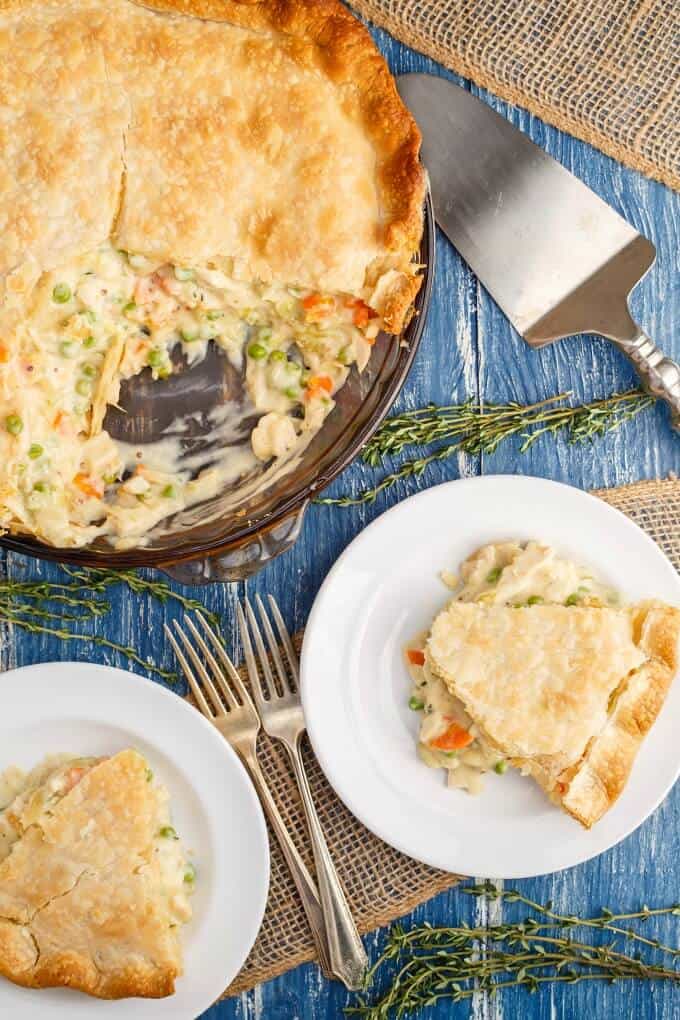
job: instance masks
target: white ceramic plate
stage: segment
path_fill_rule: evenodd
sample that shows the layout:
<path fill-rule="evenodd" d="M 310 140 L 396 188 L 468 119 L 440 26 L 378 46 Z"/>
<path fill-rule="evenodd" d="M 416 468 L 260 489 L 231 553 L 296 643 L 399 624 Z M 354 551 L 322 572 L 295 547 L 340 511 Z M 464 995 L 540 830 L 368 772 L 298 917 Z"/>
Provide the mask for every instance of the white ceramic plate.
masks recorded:
<path fill-rule="evenodd" d="M 82 663 L 65 662 L 40 664 L 0 674 L 0 692 L 3 708 L 0 718 L 0 771 L 12 763 L 28 769 L 48 753 L 107 754 L 132 746 L 140 750 L 170 792 L 173 821 L 197 869 L 192 921 L 184 929 L 184 976 L 177 980 L 175 995 L 161 1000 L 131 999 L 107 1002 L 64 989 L 34 991 L 20 988 L 0 978 L 0 1016 L 20 1020 L 93 1020 L 100 1015 L 114 1020 L 192 1020 L 211 1006 L 239 971 L 257 935 L 264 911 L 269 883 L 269 850 L 265 821 L 255 791 L 237 756 L 207 721 L 181 698 L 151 681 L 119 669 Z"/>
<path fill-rule="evenodd" d="M 315 601 L 305 634 L 301 666 L 301 689 L 310 739 L 327 778 L 353 813 L 380 838 L 412 857 L 444 870 L 475 876 L 518 878 L 550 872 L 583 862 L 614 845 L 643 822 L 665 796 L 680 773 L 680 681 L 677 677 L 651 735 L 645 740 L 626 789 L 615 805 L 590 832 L 551 804 L 534 782 L 514 772 L 485 776 L 485 791 L 478 797 L 446 788 L 443 771 L 428 769 L 416 755 L 417 714 L 407 708 L 410 684 L 402 657 L 404 643 L 425 629 L 451 596 L 438 576 L 444 568 L 455 572 L 460 562 L 481 544 L 504 539 L 540 539 L 592 570 L 632 600 L 654 597 L 680 605 L 680 582 L 673 568 L 652 540 L 627 518 L 603 502 L 575 488 L 540 479 L 517 476 L 489 476 L 443 484 L 420 493 L 382 515 L 353 541 L 331 570 Z"/>

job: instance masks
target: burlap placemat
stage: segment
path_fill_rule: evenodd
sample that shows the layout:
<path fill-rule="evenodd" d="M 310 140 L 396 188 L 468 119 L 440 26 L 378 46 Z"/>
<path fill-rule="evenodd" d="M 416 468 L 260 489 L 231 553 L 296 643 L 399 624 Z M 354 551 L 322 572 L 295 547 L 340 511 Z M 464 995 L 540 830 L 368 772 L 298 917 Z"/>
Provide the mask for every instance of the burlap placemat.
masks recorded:
<path fill-rule="evenodd" d="M 677 189 L 680 188 L 680 3 L 676 0 L 348 0 L 359 13 L 399 39 L 511 103 L 522 106 L 549 123 L 591 143 L 617 159 Z"/>
<path fill-rule="evenodd" d="M 456 877 L 425 866 L 392 849 L 370 833 L 346 808 L 327 783 L 309 746 L 305 750 L 305 762 L 315 802 L 328 843 L 359 930 L 364 933 L 389 923 L 456 882 Z M 263 925 L 245 966 L 225 994 L 232 995 L 314 958 L 314 948 L 300 902 L 276 841 L 270 838 L 272 867 L 270 892 Z M 594 493 L 626 514 L 653 538 L 680 572 L 680 480 L 642 482 L 615 489 L 599 490 Z M 260 762 L 274 792 L 283 816 L 313 874 L 313 863 L 301 805 L 294 779 L 283 750 L 263 734 L 259 744 Z"/>

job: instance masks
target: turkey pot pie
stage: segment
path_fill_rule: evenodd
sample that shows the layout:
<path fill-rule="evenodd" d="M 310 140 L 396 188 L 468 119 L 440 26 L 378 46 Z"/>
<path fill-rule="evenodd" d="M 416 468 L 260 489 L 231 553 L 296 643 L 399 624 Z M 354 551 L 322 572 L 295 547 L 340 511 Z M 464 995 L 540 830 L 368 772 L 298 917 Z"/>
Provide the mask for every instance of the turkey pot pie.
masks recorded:
<path fill-rule="evenodd" d="M 422 713 L 418 748 L 421 757 L 429 767 L 446 768 L 449 786 L 480 792 L 483 773 L 492 770 L 502 775 L 510 765 L 535 779 L 555 803 L 589 828 L 610 808 L 625 786 L 643 738 L 655 721 L 679 665 L 680 610 L 655 601 L 623 606 L 618 594 L 573 562 L 558 556 L 554 549 L 536 542 L 485 545 L 461 565 L 460 578 L 443 575 L 457 594 L 435 619 L 429 633 L 410 643 L 405 653 L 414 686 L 409 706 Z"/>
<path fill-rule="evenodd" d="M 119 383 L 148 367 L 158 380 L 174 371 L 169 352 L 179 344 L 189 363 L 204 356 L 208 342 L 217 343 L 242 376 L 259 419 L 252 436 L 252 454 L 229 468 L 237 476 L 258 463 L 286 456 L 323 423 L 352 365 L 363 368 L 379 330 L 399 334 L 421 282 L 412 257 L 420 242 L 425 181 L 418 159 L 420 136 L 367 32 L 336 0 L 161 0 L 145 4 L 120 0 L 0 0 L 0 529 L 31 534 L 57 547 L 82 546 L 103 535 L 118 548 L 139 544 L 159 519 L 219 492 L 219 471 L 209 468 L 198 474 L 131 460 L 102 427 L 106 409 L 118 399 Z"/>
<path fill-rule="evenodd" d="M 173 993 L 175 978 L 182 974 L 181 926 L 191 918 L 190 899 L 196 874 L 170 821 L 168 794 L 139 753 L 129 748 L 107 758 L 72 758 L 65 754 L 51 756 L 27 775 L 11 768 L 0 777 L 0 974 L 19 985 L 36 988 L 66 986 L 100 998 L 163 997 Z"/>

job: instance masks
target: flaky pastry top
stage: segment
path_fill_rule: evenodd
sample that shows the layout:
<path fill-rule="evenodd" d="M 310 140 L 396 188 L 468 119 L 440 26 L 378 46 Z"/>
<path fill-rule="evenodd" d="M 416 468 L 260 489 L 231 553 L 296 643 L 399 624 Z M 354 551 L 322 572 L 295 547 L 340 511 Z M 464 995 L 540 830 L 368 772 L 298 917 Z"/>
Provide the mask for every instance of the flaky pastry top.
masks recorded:
<path fill-rule="evenodd" d="M 180 265 L 229 263 L 235 275 L 367 296 L 393 331 L 399 329 L 418 286 L 411 260 L 421 235 L 424 175 L 418 160 L 420 132 L 399 98 L 388 70 L 363 26 L 335 0 L 162 0 L 146 4 L 115 0 L 0 0 L 0 281 L 0 296 L 20 302 L 39 274 L 111 238 L 116 246 Z"/>

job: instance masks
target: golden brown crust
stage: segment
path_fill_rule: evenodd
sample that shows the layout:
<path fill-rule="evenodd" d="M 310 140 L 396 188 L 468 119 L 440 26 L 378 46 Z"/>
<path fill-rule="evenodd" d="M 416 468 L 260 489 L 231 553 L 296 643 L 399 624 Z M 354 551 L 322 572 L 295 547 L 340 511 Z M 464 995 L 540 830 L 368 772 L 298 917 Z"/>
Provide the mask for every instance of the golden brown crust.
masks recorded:
<path fill-rule="evenodd" d="M 559 776 L 556 789 L 564 808 L 589 829 L 614 803 L 624 788 L 643 739 L 657 718 L 678 668 L 678 653 L 680 634 L 680 610 L 660 603 L 648 602 L 636 606 L 633 611 L 633 625 L 637 643 L 650 656 L 650 660 L 624 680 L 613 698 L 607 724 L 601 733 L 590 741 L 582 760 Z"/>
<path fill-rule="evenodd" d="M 421 238 L 425 177 L 418 159 L 420 135 L 366 29 L 336 0 L 162 0 L 143 4 L 120 0 L 0 0 L 0 94 L 8 97 L 12 115 L 0 140 L 7 158 L 0 179 L 5 200 L 0 206 L 0 276 L 13 273 L 11 287 L 23 288 L 26 264 L 48 267 L 111 236 L 119 246 L 187 264 L 229 257 L 242 258 L 244 275 L 372 297 L 389 330 L 400 330 L 419 284 L 410 260 Z M 47 102 L 46 95 L 60 95 L 59 105 Z"/>
<path fill-rule="evenodd" d="M 25 987 L 67 986 L 104 999 L 132 996 L 158 997 L 172 994 L 175 977 L 181 973 L 180 950 L 154 850 L 160 806 L 158 788 L 148 783 L 146 761 L 135 751 L 124 751 L 96 766 L 36 824 L 30 826 L 0 865 L 0 974 Z"/>
<path fill-rule="evenodd" d="M 658 660 L 651 660 L 625 680 L 616 699 L 614 708 L 603 731 L 591 741 L 581 763 L 558 780 L 565 788 L 561 798 L 562 807 L 586 827 L 591 828 L 615 802 L 625 787 L 642 741 L 656 719 L 662 707 L 674 674 L 666 665 Z"/>
<path fill-rule="evenodd" d="M 467 665 L 471 666 L 472 683 L 483 676 L 483 659 L 490 649 L 478 634 L 474 648 L 485 652 L 469 662 L 459 656 L 454 667 L 447 661 L 446 651 L 455 645 L 460 652 L 460 634 L 454 639 L 443 629 L 449 615 L 481 618 L 495 614 L 502 620 L 504 609 L 486 610 L 475 603 L 454 603 L 435 620 L 428 647 L 441 666 L 437 671 L 454 695 L 459 696 L 484 737 L 510 758 L 512 764 L 533 777 L 552 799 L 588 829 L 614 804 L 626 785 L 641 743 L 659 714 L 679 665 L 680 610 L 661 603 L 648 601 L 625 611 L 553 608 L 548 611 L 539 609 L 506 610 L 517 623 L 511 640 L 504 641 L 504 653 L 512 657 L 519 649 L 526 662 L 530 658 L 526 647 L 522 652 L 522 628 L 529 621 L 537 624 L 542 619 L 553 624 L 561 617 L 576 625 L 579 612 L 585 624 L 592 620 L 608 621 L 605 630 L 610 641 L 604 663 L 593 658 L 597 673 L 574 678 L 576 714 L 552 749 L 548 739 L 571 706 L 570 700 L 559 699 L 553 720 L 544 715 L 536 731 L 537 703 L 528 711 L 522 709 L 510 682 L 489 699 L 488 692 L 493 676 L 477 687 L 478 703 L 471 702 L 470 690 L 464 687 Z M 614 634 L 613 624 L 628 619 L 633 644 L 647 659 L 613 684 L 604 681 L 604 665 L 611 665 L 612 652 L 626 639 L 624 633 Z M 507 677 L 522 680 L 522 698 L 526 699 L 530 688 L 525 671 L 516 662 Z M 534 738 L 522 748 L 511 723 L 519 723 L 519 733 L 532 732 L 528 719 L 534 722 Z M 544 680 L 539 690 L 544 709 L 552 703 Z M 585 629 L 578 638 L 581 643 L 588 635 Z M 502 714 L 507 707 L 509 719 Z"/>

